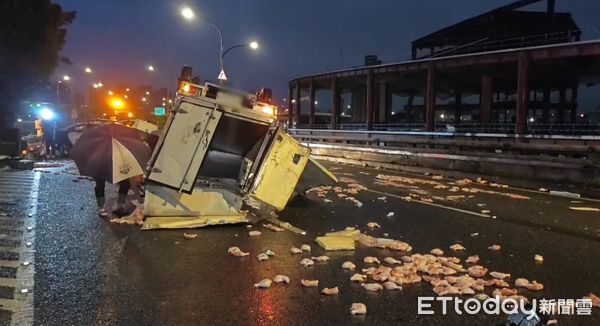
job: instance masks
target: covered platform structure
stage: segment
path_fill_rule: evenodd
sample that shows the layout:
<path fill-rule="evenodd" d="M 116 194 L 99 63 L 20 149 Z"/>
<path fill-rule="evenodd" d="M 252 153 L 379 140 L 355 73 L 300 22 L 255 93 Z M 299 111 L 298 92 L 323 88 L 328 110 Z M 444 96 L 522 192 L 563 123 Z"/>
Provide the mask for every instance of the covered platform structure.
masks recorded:
<path fill-rule="evenodd" d="M 527 20 L 528 12 L 513 10 L 538 1 L 527 0 L 514 3 L 441 30 L 413 42 L 413 59 L 402 62 L 365 66 L 298 77 L 289 82 L 287 125 L 291 128 L 326 129 L 456 131 L 499 132 L 522 134 L 531 132 L 535 128 L 579 123 L 583 118 L 578 113 L 579 94 L 582 88 L 592 87 L 600 83 L 600 40 L 580 41 L 581 32 L 572 20 L 570 14 L 554 12 L 554 0 L 548 0 L 548 12 L 531 12 L 531 17 L 536 17 L 527 27 L 521 43 L 509 42 L 503 44 L 501 39 L 472 35 L 460 37 L 470 29 L 483 26 L 482 31 L 508 37 L 518 30 L 506 27 L 502 35 L 493 22 L 503 22 L 499 17 L 520 17 L 516 22 Z M 538 35 L 543 26 L 552 26 L 544 38 Z"/>

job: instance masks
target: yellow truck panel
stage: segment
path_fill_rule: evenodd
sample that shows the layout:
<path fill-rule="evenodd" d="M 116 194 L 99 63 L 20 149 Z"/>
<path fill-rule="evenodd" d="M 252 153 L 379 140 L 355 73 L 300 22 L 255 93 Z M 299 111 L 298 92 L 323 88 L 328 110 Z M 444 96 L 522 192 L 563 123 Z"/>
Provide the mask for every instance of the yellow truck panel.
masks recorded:
<path fill-rule="evenodd" d="M 302 145 L 296 140 L 280 129 L 279 129 L 266 156 L 262 166 L 257 175 L 254 186 L 251 192 L 251 196 L 259 200 L 272 206 L 278 210 L 282 210 L 286 205 L 292 194 L 300 178 L 309 159 L 310 149 Z"/>

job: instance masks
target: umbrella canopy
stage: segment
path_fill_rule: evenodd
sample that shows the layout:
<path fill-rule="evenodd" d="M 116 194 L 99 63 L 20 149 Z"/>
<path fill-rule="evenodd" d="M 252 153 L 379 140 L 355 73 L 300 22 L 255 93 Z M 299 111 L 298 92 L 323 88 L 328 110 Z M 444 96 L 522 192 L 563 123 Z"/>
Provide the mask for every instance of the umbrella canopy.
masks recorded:
<path fill-rule="evenodd" d="M 105 180 L 113 183 L 117 183 L 121 181 L 134 176 L 143 174 L 144 168 L 150 157 L 151 151 L 148 145 L 145 141 L 149 135 L 141 131 L 118 124 L 106 124 L 84 131 L 71 151 L 71 156 L 74 160 L 79 170 L 80 174 Z"/>

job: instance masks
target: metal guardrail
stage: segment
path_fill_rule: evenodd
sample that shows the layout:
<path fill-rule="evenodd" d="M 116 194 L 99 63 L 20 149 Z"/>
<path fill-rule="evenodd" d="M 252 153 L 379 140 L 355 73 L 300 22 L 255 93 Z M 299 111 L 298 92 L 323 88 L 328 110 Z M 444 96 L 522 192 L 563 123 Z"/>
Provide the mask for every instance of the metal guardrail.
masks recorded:
<path fill-rule="evenodd" d="M 528 126 L 528 135 L 553 135 L 576 136 L 600 136 L 600 123 L 559 124 L 550 124 L 530 123 Z M 510 123 L 473 123 L 451 124 L 437 123 L 435 130 L 437 132 L 467 134 L 479 133 L 488 134 L 514 134 L 515 128 L 514 124 Z M 421 123 L 415 124 L 373 124 L 371 131 L 410 132 L 421 132 L 425 133 L 425 125 Z M 336 130 L 361 131 L 367 131 L 367 125 L 364 123 L 352 123 L 350 124 L 340 124 Z M 330 124 L 314 124 L 311 129 L 306 123 L 295 127 L 299 130 L 332 130 Z"/>
<path fill-rule="evenodd" d="M 550 44 L 589 40 L 600 37 L 600 29 L 596 27 L 580 29 L 557 32 L 528 35 L 516 37 L 492 40 L 487 37 L 465 44 L 450 48 L 445 49 L 426 55 L 418 56 L 418 59 L 434 58 L 439 57 L 453 55 L 491 51 L 514 48 L 520 48 Z"/>
<path fill-rule="evenodd" d="M 537 135 L 533 134 L 521 135 L 502 133 L 468 133 L 441 131 L 432 132 L 414 131 L 345 130 L 303 129 L 291 129 L 287 131 L 294 137 L 304 143 L 313 145 L 318 144 L 325 145 L 358 146 L 366 150 L 370 148 L 391 149 L 420 152 L 454 154 L 467 153 L 482 153 L 482 155 L 537 156 L 559 158 L 594 158 L 594 161 L 600 161 L 600 136 L 554 135 Z"/>

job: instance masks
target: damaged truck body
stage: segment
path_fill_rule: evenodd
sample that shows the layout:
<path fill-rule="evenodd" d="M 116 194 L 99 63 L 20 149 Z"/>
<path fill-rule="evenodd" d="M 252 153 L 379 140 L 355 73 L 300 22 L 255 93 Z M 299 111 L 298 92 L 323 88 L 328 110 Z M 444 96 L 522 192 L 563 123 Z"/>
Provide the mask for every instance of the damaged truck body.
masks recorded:
<path fill-rule="evenodd" d="M 180 81 L 177 99 L 148 165 L 146 176 L 146 193 L 144 212 L 146 216 L 145 229 L 160 228 L 189 228 L 209 225 L 247 222 L 246 212 L 242 210 L 244 203 L 259 212 L 283 210 L 293 194 L 300 194 L 312 186 L 337 182 L 334 175 L 310 157 L 310 150 L 286 133 L 276 122 L 276 107 L 270 104 L 269 91 L 262 91 L 256 95 L 209 83 L 202 85 L 191 82 L 190 72 L 184 68 Z"/>

